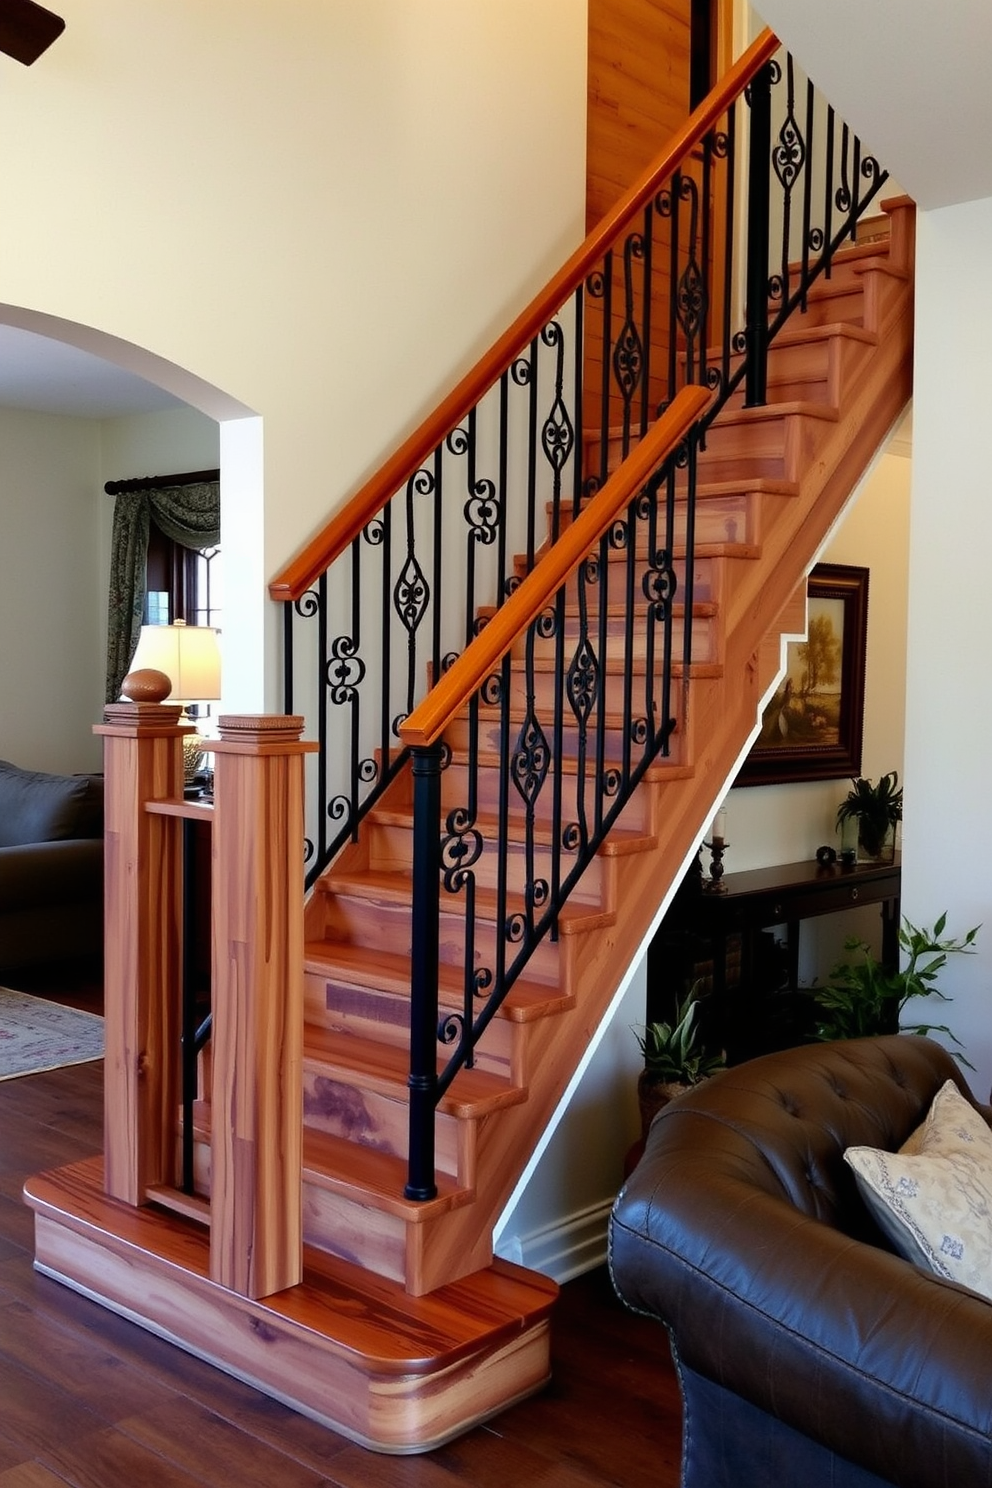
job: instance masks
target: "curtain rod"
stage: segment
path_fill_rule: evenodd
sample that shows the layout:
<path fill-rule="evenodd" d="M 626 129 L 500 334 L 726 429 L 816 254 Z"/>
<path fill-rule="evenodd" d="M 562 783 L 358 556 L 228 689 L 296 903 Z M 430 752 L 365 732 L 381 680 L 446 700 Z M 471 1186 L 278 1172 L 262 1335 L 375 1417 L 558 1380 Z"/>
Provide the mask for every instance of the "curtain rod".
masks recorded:
<path fill-rule="evenodd" d="M 107 494 L 114 495 L 156 489 L 173 486 L 220 481 L 220 469 L 212 469 L 177 474 L 138 478 L 107 482 L 104 489 Z"/>

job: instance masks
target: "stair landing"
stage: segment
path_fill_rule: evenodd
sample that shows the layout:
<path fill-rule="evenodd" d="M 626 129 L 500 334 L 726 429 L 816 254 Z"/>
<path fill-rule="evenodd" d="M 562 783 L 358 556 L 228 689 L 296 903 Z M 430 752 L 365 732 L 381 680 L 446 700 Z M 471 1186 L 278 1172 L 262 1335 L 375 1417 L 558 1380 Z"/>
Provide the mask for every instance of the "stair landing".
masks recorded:
<path fill-rule="evenodd" d="M 435 1448 L 542 1387 L 550 1376 L 550 1312 L 559 1290 L 553 1281 L 502 1260 L 418 1299 L 408 1296 L 402 1286 L 305 1246 L 303 1283 L 260 1300 L 245 1298 L 209 1278 L 209 1232 L 206 1226 L 150 1205 L 134 1208 L 104 1195 L 102 1158 L 93 1158 L 28 1180 L 24 1198 L 35 1213 L 36 1269 L 366 1447 L 397 1455 Z"/>

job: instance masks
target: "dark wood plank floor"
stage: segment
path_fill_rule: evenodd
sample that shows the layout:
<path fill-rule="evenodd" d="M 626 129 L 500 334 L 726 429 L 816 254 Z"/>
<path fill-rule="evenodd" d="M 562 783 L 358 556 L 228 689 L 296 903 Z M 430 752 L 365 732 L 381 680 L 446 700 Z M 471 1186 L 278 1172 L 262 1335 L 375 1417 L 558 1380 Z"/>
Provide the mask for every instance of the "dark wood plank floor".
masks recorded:
<path fill-rule="evenodd" d="M 624 1488 L 674 1488 L 678 1481 L 681 1425 L 678 1393 L 663 1329 L 620 1308 L 604 1272 L 594 1272 L 565 1286 L 554 1320 L 554 1378 L 545 1391 L 445 1447 L 418 1457 L 383 1457 L 360 1448 L 32 1271 L 33 1220 L 20 1195 L 27 1174 L 90 1154 L 102 1145 L 102 1065 L 96 1063 L 0 1082 L 0 1488 L 134 1488 L 184 1488 L 188 1485 L 252 1488 L 312 1488 L 321 1483 L 351 1488 L 450 1488 L 454 1483 L 489 1488 L 523 1484 L 546 1488 L 584 1488 L 609 1483 Z"/>

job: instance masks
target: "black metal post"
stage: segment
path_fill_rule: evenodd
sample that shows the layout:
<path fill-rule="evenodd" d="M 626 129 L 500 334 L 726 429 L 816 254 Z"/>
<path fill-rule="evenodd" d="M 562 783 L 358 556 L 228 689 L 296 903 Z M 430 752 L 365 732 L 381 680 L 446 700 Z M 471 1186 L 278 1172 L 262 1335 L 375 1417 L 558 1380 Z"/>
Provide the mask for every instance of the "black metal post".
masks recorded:
<path fill-rule="evenodd" d="M 746 335 L 746 407 L 765 404 L 767 383 L 770 172 L 771 132 L 771 91 L 772 71 L 769 63 L 755 77 L 750 86 L 751 123 L 748 161 Z"/>
<path fill-rule="evenodd" d="M 436 1197 L 435 1166 L 435 1113 L 437 1088 L 438 963 L 441 854 L 440 850 L 441 748 L 440 744 L 412 750 L 412 770 L 414 785 L 414 822 L 411 979 L 411 1024 L 409 1090 L 409 1142 L 408 1177 L 404 1196 L 421 1202 Z"/>

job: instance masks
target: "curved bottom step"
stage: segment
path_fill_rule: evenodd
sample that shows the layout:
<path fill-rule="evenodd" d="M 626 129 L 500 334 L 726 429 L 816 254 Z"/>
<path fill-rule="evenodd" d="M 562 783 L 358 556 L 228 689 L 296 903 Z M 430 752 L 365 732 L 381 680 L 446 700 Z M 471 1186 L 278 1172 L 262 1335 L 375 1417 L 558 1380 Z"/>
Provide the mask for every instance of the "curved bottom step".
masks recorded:
<path fill-rule="evenodd" d="M 104 1195 L 102 1159 L 95 1158 L 29 1179 L 24 1197 L 35 1213 L 35 1268 L 106 1307 L 366 1447 L 385 1453 L 417 1453 L 435 1448 L 539 1389 L 550 1377 L 550 1312 L 559 1290 L 552 1280 L 502 1261 L 420 1298 L 408 1297 L 400 1286 L 332 1257 L 305 1249 L 303 1283 L 258 1301 L 246 1298 L 209 1280 L 209 1229 L 193 1221 L 151 1206 L 136 1209 Z"/>

